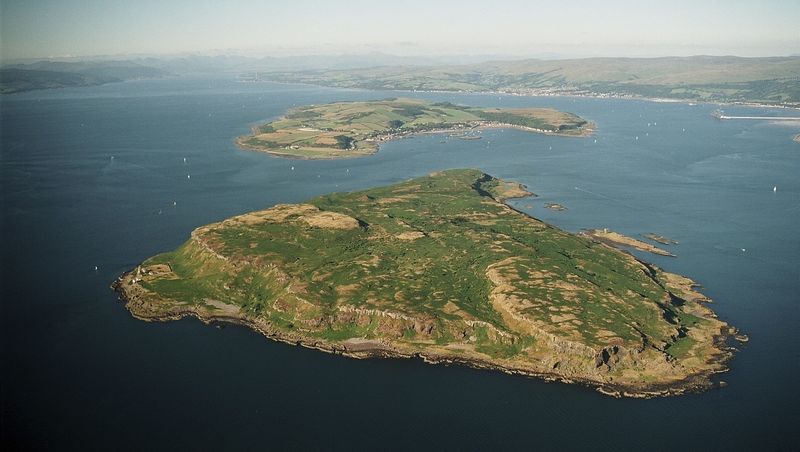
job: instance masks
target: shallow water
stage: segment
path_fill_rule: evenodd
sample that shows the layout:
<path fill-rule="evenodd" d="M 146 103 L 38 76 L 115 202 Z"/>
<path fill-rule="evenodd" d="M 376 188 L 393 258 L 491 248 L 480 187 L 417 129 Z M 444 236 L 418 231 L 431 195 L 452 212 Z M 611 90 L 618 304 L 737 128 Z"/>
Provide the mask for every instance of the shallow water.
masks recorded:
<path fill-rule="evenodd" d="M 794 383 L 800 370 L 800 281 L 798 221 L 800 217 L 800 145 L 790 140 L 800 126 L 759 121 L 716 121 L 709 115 L 717 106 L 623 100 L 377 92 L 270 84 L 248 84 L 198 77 L 134 82 L 3 96 L 0 177 L 2 202 L 3 440 L 37 448 L 246 448 L 407 449 L 413 447 L 453 449 L 519 448 L 672 449 L 681 447 L 718 450 L 788 448 L 798 445 L 799 398 Z M 656 232 L 681 242 L 669 248 L 679 257 L 639 256 L 701 282 L 718 315 L 752 337 L 722 377 L 730 386 L 702 394 L 655 400 L 615 400 L 585 388 L 457 367 L 430 366 L 415 360 L 352 360 L 272 342 L 242 327 L 209 327 L 193 320 L 154 325 L 132 319 L 107 286 L 119 275 L 147 257 L 180 245 L 194 227 L 281 202 L 296 202 L 318 194 L 378 186 L 453 167 L 477 167 L 493 175 L 527 184 L 540 198 L 512 201 L 515 207 L 570 231 L 603 226 L 631 235 Z M 361 159 L 333 161 L 291 161 L 236 149 L 232 141 L 254 122 L 278 116 L 293 105 L 390 97 L 405 95 L 483 106 L 554 106 L 594 120 L 599 126 L 593 138 L 550 137 L 511 130 L 484 130 L 482 140 L 466 141 L 437 136 L 420 136 L 385 144 L 377 155 Z M 791 111 L 728 107 L 728 114 L 762 113 L 792 115 Z M 548 201 L 564 204 L 569 210 L 557 213 L 543 208 Z"/>

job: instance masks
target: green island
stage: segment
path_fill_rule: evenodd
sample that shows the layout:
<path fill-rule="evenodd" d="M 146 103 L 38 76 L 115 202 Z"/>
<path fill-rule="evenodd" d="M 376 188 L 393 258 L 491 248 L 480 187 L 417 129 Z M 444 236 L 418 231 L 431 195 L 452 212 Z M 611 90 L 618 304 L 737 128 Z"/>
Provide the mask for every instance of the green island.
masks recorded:
<path fill-rule="evenodd" d="M 499 180 L 474 169 L 443 171 L 393 185 L 349 193 L 331 193 L 300 204 L 283 204 L 197 228 L 179 249 L 154 256 L 118 278 L 114 285 L 134 317 L 148 321 L 167 321 L 192 316 L 205 322 L 222 321 L 245 325 L 275 340 L 357 358 L 382 357 L 420 358 L 431 363 L 456 364 L 591 386 L 608 395 L 635 397 L 673 395 L 715 387 L 710 376 L 724 371 L 733 351 L 724 342 L 738 331 L 716 317 L 693 281 L 636 259 L 630 254 L 588 237 L 565 232 L 510 207 L 503 200 L 528 194 L 521 184 Z"/>
<path fill-rule="evenodd" d="M 279 156 L 306 159 L 326 159 L 359 157 L 376 152 L 381 142 L 421 133 L 451 133 L 453 137 L 465 139 L 476 139 L 475 129 L 492 128 L 515 128 L 532 132 L 570 136 L 586 136 L 592 133 L 592 124 L 575 115 L 547 108 L 506 109 L 469 107 L 445 102 L 436 103 L 415 99 L 404 98 L 362 102 L 340 102 L 294 108 L 278 120 L 254 127 L 249 135 L 239 137 L 235 142 L 242 148 L 270 153 Z"/>
<path fill-rule="evenodd" d="M 557 211 L 564 211 L 568 209 L 564 206 L 560 204 L 556 203 L 545 203 L 544 207 L 550 210 Z"/>

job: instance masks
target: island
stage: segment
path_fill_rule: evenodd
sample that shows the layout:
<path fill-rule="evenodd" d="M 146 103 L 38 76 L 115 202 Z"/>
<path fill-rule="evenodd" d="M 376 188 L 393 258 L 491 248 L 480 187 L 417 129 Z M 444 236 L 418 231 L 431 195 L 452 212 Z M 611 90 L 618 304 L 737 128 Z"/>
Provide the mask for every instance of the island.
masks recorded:
<path fill-rule="evenodd" d="M 680 243 L 676 241 L 662 235 L 651 232 L 643 234 L 644 237 L 664 245 L 675 245 Z"/>
<path fill-rule="evenodd" d="M 274 340 L 357 358 L 382 357 L 420 358 L 429 363 L 456 364 L 591 386 L 608 395 L 638 397 L 673 395 L 715 387 L 711 376 L 724 370 L 733 352 L 725 340 L 739 332 L 715 316 L 691 279 L 671 273 L 590 238 L 566 232 L 511 208 L 502 200 L 526 195 L 523 185 L 502 181 L 476 170 L 464 169 L 440 172 L 388 186 L 349 193 L 331 193 L 300 204 L 282 204 L 197 228 L 178 249 L 154 256 L 117 279 L 113 285 L 134 317 L 148 321 L 169 321 L 191 316 L 206 322 L 229 322 L 244 325 Z"/>
<path fill-rule="evenodd" d="M 795 136 L 794 134 L 793 140 L 794 142 L 799 143 L 800 143 L 800 134 L 796 134 Z"/>
<path fill-rule="evenodd" d="M 543 206 L 546 208 L 553 211 L 564 211 L 568 209 L 564 206 L 560 204 L 556 203 L 547 203 Z"/>
<path fill-rule="evenodd" d="M 358 157 L 375 153 L 382 142 L 421 133 L 442 133 L 449 132 L 452 137 L 467 140 L 479 139 L 478 129 L 495 128 L 512 128 L 532 132 L 565 136 L 586 136 L 592 133 L 593 124 L 573 114 L 546 108 L 503 109 L 471 107 L 444 102 L 435 103 L 422 100 L 406 98 L 375 101 L 357 102 L 339 102 L 321 105 L 304 106 L 293 109 L 280 119 L 253 127 L 250 134 L 236 139 L 237 145 L 245 149 L 266 152 L 275 156 L 305 159 L 329 159 Z"/>

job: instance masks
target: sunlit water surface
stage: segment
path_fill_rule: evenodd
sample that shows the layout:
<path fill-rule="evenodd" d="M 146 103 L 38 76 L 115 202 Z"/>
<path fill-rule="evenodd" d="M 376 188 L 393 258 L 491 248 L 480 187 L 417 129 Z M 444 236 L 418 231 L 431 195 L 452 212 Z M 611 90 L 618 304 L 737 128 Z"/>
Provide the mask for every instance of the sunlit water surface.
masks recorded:
<path fill-rule="evenodd" d="M 797 447 L 800 322 L 800 145 L 791 141 L 800 124 L 762 121 L 717 121 L 709 115 L 717 106 L 621 100 L 376 92 L 271 84 L 246 84 L 197 76 L 2 96 L 2 119 L 2 383 L 4 440 L 36 448 L 163 449 L 217 450 L 223 448 L 376 450 L 426 448 L 461 450 L 590 448 L 595 449 L 760 449 Z M 524 183 L 540 197 L 513 201 L 513 206 L 567 230 L 605 226 L 629 235 L 656 232 L 681 242 L 671 248 L 679 257 L 639 256 L 701 282 L 718 315 L 752 337 L 722 378 L 730 385 L 707 393 L 644 401 L 611 399 L 586 388 L 458 367 L 431 366 L 415 360 L 353 360 L 272 342 L 242 327 L 215 328 L 190 319 L 164 324 L 134 321 L 108 286 L 119 275 L 151 255 L 178 247 L 195 227 L 277 203 L 297 202 L 318 194 L 375 187 L 453 167 L 475 167 L 496 176 Z M 385 144 L 377 155 L 349 161 L 294 161 L 238 150 L 232 141 L 256 122 L 278 116 L 292 106 L 341 100 L 365 100 L 401 95 L 482 106 L 554 106 L 595 121 L 599 127 L 594 138 L 551 137 L 510 130 L 485 130 L 482 140 L 466 141 L 438 136 L 421 136 Z M 791 111 L 728 107 L 727 112 L 791 115 Z M 569 209 L 558 213 L 543 208 L 550 201 Z"/>

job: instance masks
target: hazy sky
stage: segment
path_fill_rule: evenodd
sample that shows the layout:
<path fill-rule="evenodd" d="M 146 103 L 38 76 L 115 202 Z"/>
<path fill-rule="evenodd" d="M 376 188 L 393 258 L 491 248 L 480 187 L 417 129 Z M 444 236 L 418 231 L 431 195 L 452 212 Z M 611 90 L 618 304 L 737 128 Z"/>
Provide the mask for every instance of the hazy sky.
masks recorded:
<path fill-rule="evenodd" d="M 608 56 L 720 54 L 755 56 L 800 53 L 800 0 L 722 1 L 699 0 L 623 1 L 470 1 L 399 0 L 387 1 L 318 1 L 286 0 L 253 2 L 241 0 L 0 0 L 2 59 L 142 53 L 155 54 L 236 50 L 253 54 L 346 53 L 373 51 L 411 55 L 436 54 L 487 54 L 536 55 L 554 53 L 576 56 L 604 55 Z"/>

